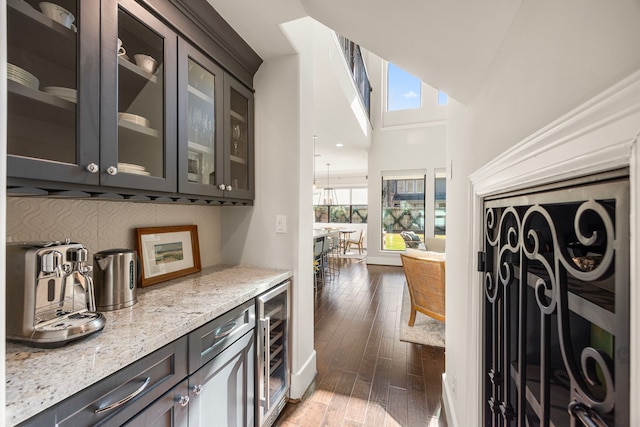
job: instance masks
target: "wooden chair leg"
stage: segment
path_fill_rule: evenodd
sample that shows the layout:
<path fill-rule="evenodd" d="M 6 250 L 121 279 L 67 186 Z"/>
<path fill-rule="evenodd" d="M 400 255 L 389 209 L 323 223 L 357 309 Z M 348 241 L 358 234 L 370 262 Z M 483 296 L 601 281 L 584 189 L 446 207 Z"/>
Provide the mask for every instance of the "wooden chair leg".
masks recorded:
<path fill-rule="evenodd" d="M 414 326 L 416 315 L 416 311 L 414 307 L 412 305 L 410 313 L 410 317 L 408 321 L 408 325 L 410 326 Z"/>

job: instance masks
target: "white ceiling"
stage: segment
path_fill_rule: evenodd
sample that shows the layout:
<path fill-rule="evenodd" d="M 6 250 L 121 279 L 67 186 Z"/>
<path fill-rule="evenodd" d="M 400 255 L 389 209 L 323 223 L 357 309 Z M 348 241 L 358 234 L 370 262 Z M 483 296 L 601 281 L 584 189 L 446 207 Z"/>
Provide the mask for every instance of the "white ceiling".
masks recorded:
<path fill-rule="evenodd" d="M 520 0 L 509 1 L 505 0 L 405 0 L 401 2 L 384 0 L 300 0 L 309 15 L 364 47 L 378 56 L 399 66 L 433 87 L 440 89 L 461 102 L 468 101 L 474 94 L 486 71 L 520 4 Z"/>
<path fill-rule="evenodd" d="M 264 60 L 297 53 L 279 25 L 308 16 L 354 41 L 381 58 L 390 61 L 461 102 L 471 100 L 520 5 L 520 0 L 485 0 L 481 2 L 474 0 L 406 0 L 399 2 L 384 0 L 207 0 Z M 316 88 L 315 111 L 317 126 L 313 133 L 318 134 L 316 166 L 326 171 L 326 162 L 332 162 L 331 171 L 360 171 L 366 168 L 366 153 L 349 134 L 353 131 L 353 121 L 342 123 L 340 117 L 345 114 L 331 103 L 331 98 L 321 94 L 333 93 L 330 86 L 337 84 L 328 79 Z M 334 146 L 340 141 L 346 145 L 339 149 Z"/>
<path fill-rule="evenodd" d="M 468 101 L 473 95 L 520 5 L 521 0 L 406 0 L 399 2 L 384 0 L 207 0 L 253 48 L 264 60 L 296 52 L 280 30 L 279 25 L 297 18 L 309 16 L 349 38 L 384 59 L 392 62 L 421 79 L 428 84 L 444 91 L 454 98 L 462 102 Z"/>

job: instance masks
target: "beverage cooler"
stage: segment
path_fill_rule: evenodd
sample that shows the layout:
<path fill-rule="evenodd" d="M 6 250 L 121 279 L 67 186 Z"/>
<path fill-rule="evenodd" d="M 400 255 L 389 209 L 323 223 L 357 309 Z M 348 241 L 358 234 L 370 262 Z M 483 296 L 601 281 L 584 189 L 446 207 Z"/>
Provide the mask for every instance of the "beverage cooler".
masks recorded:
<path fill-rule="evenodd" d="M 261 402 L 257 406 L 258 427 L 267 427 L 272 425 L 283 408 L 289 393 L 289 328 L 290 306 L 289 299 L 290 281 L 286 281 L 257 298 L 257 311 L 259 322 L 258 333 L 257 394 Z"/>

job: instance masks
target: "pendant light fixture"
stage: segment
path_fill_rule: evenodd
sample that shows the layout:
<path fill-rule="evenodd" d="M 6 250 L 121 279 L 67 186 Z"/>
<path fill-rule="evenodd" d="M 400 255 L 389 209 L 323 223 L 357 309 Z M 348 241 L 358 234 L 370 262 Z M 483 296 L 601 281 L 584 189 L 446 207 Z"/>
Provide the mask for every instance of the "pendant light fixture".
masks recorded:
<path fill-rule="evenodd" d="M 324 189 L 320 194 L 318 202 L 318 205 L 325 205 L 329 206 L 333 205 L 338 204 L 337 197 L 335 189 L 330 186 L 330 174 L 329 170 L 330 166 L 330 163 L 327 163 L 327 185 Z"/>

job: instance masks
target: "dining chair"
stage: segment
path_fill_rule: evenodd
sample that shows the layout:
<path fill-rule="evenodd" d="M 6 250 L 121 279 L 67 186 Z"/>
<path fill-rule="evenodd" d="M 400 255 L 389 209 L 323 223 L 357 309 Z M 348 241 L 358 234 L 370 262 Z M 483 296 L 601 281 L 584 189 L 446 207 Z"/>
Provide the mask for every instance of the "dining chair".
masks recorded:
<path fill-rule="evenodd" d="M 362 229 L 357 240 L 355 239 L 350 239 L 346 241 L 346 250 L 350 249 L 352 245 L 358 247 L 359 253 L 361 255 L 364 249 L 363 244 L 364 239 L 365 231 L 366 230 Z"/>

